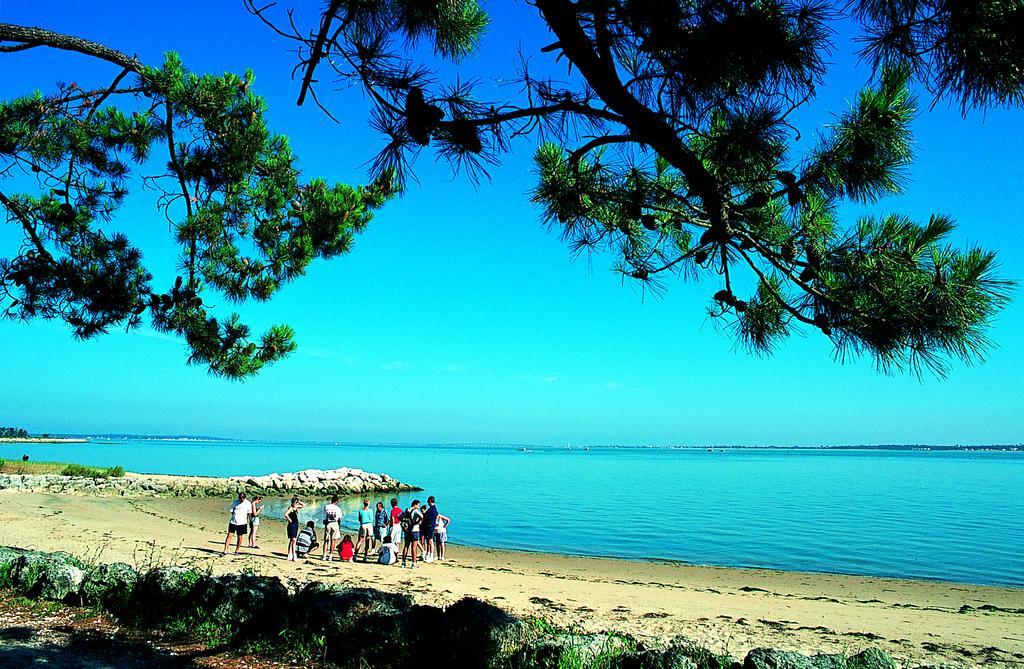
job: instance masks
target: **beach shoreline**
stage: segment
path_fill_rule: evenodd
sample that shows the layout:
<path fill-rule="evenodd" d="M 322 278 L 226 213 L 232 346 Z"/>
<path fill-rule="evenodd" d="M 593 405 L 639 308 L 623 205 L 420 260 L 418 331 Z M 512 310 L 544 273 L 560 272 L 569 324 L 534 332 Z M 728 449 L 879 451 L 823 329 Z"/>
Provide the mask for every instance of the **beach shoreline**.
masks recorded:
<path fill-rule="evenodd" d="M 907 662 L 1015 667 L 1024 660 L 1024 589 L 945 582 L 760 569 L 749 569 L 526 552 L 452 545 L 449 561 L 427 565 L 416 571 L 377 565 L 326 563 L 317 559 L 302 563 L 286 563 L 284 521 L 265 517 L 259 536 L 260 550 L 238 556 L 221 556 L 227 517 L 227 499 L 108 498 L 0 491 L 0 544 L 48 551 L 63 550 L 82 558 L 104 562 L 123 561 L 142 567 L 181 563 L 219 573 L 239 571 L 409 593 L 420 603 L 444 606 L 471 595 L 523 616 L 544 618 L 558 625 L 578 627 L 586 631 L 623 631 L 645 639 L 684 635 L 710 648 L 740 656 L 752 648 L 765 646 L 806 652 L 848 652 L 876 646 Z"/>

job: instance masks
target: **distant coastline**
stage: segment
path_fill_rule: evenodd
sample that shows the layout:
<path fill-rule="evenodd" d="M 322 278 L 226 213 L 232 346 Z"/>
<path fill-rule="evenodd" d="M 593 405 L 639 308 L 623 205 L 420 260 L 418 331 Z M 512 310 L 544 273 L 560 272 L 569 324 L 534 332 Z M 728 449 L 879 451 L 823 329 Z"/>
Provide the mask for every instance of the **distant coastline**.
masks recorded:
<path fill-rule="evenodd" d="M 0 443 L 9 444 L 50 444 L 73 443 L 89 443 L 89 438 L 67 437 L 55 437 L 51 436 L 45 437 L 31 437 L 0 437 Z"/>
<path fill-rule="evenodd" d="M 106 433 L 91 434 L 79 433 L 55 433 L 44 436 L 14 437 L 0 437 L 0 443 L 88 443 L 95 440 L 116 441 L 247 443 L 255 442 L 279 445 L 302 444 L 348 446 L 447 447 L 515 448 L 527 452 L 537 449 L 552 450 L 605 450 L 628 449 L 673 450 L 699 450 L 716 451 L 739 450 L 780 451 L 786 450 L 807 451 L 846 451 L 853 450 L 876 451 L 960 451 L 1024 452 L 1024 443 L 1008 444 L 914 444 L 764 445 L 720 444 L 647 444 L 631 445 L 609 444 L 579 444 L 553 445 L 518 443 L 446 442 L 382 442 L 362 441 L 246 439 L 204 435 L 161 435 Z"/>
<path fill-rule="evenodd" d="M 214 442 L 227 442 L 244 441 L 236 439 L 215 436 L 201 435 L 157 435 L 135 434 L 106 433 L 98 434 L 70 433 L 57 436 L 81 441 L 102 440 L 114 441 L 119 440 L 150 441 L 191 441 Z"/>

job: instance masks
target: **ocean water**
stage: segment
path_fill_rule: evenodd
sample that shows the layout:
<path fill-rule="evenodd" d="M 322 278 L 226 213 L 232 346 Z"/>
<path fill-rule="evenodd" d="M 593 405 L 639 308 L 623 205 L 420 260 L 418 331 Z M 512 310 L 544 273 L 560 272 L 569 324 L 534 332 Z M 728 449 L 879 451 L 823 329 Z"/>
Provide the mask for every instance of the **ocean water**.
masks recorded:
<path fill-rule="evenodd" d="M 227 476 L 349 466 L 386 473 L 427 490 L 414 496 L 436 495 L 441 512 L 451 517 L 450 541 L 468 545 L 595 556 L 676 561 L 695 564 L 843 573 L 1024 586 L 1024 452 L 975 452 L 752 449 L 574 448 L 453 445 L 348 445 L 297 443 L 101 440 L 86 444 L 26 445 L 0 444 L 0 458 L 15 459 L 27 451 L 33 459 L 73 461 L 100 466 L 120 465 L 137 472 Z M 357 501 L 351 501 L 346 519 L 352 525 Z M 279 516 L 280 503 L 267 511 Z M 404 506 L 414 495 L 401 495 Z"/>

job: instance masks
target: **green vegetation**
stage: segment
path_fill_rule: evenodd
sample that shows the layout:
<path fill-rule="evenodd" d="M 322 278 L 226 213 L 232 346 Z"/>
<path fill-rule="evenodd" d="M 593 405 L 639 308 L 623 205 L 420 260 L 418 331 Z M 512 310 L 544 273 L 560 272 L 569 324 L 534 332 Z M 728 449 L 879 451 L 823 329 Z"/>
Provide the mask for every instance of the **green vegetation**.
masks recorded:
<path fill-rule="evenodd" d="M 0 103 L 0 177 L 12 172 L 32 173 L 40 186 L 39 192 L 0 194 L 0 208 L 25 237 L 12 258 L 0 258 L 0 318 L 65 320 L 79 339 L 97 336 L 114 327 L 138 328 L 147 312 L 154 329 L 181 336 L 190 347 L 189 363 L 206 365 L 214 374 L 243 379 L 295 349 L 291 327 L 277 324 L 255 338 L 236 312 L 217 317 L 209 313 L 212 291 L 231 302 L 266 301 L 284 285 L 305 273 L 312 260 L 346 254 L 373 214 L 394 193 L 387 173 L 367 186 L 330 185 L 322 179 L 301 183 L 296 159 L 286 137 L 271 132 L 265 121 L 266 102 L 252 91 L 253 73 L 213 75 L 191 74 L 174 52 L 154 67 L 92 42 L 37 29 L 0 24 L 0 42 L 47 44 L 95 56 L 118 66 L 112 81 L 90 90 L 71 82 L 47 95 L 37 92 Z M 105 223 L 115 217 L 132 187 L 143 185 L 131 172 L 145 163 L 147 190 L 155 192 L 154 208 L 169 221 L 180 253 L 173 285 L 158 291 L 138 249 L 125 234 L 104 232 Z"/>
<path fill-rule="evenodd" d="M 119 466 L 108 468 L 102 468 L 92 467 L 75 464 L 67 464 L 60 472 L 61 475 L 66 476 L 98 478 L 123 477 L 125 473 L 123 467 Z"/>
<path fill-rule="evenodd" d="M 27 438 L 30 436 L 27 430 L 23 428 L 5 427 L 0 427 L 0 438 Z"/>
<path fill-rule="evenodd" d="M 533 627 L 538 633 L 545 634 L 552 634 L 560 632 L 560 629 L 546 618 L 536 617 L 526 618 L 524 622 Z"/>
<path fill-rule="evenodd" d="M 951 360 L 976 361 L 988 350 L 987 329 L 1008 298 L 1010 284 L 998 275 L 994 253 L 978 248 L 952 249 L 953 219 L 939 212 L 920 222 L 872 206 L 903 191 L 912 155 L 911 124 L 921 108 L 910 91 L 914 83 L 965 108 L 1024 104 L 1024 44 L 1015 29 L 1024 13 L 1021 3 L 991 0 L 957 3 L 927 1 L 701 0 L 690 2 L 538 0 L 532 4 L 552 43 L 525 55 L 517 72 L 493 72 L 493 79 L 519 86 L 474 85 L 438 60 L 473 52 L 487 20 L 477 0 L 458 0 L 425 12 L 417 2 L 332 3 L 310 26 L 292 23 L 298 12 L 245 0 L 250 9 L 296 47 L 302 77 L 299 105 L 325 68 L 365 90 L 384 144 L 373 167 L 404 175 L 427 149 L 475 179 L 519 141 L 536 141 L 534 198 L 545 224 L 563 236 L 573 253 L 607 253 L 624 280 L 637 282 L 643 290 L 660 294 L 674 278 L 705 281 L 709 315 L 751 352 L 765 355 L 796 331 L 809 330 L 831 339 L 839 359 L 867 354 L 882 371 L 928 369 L 943 375 Z M 820 91 L 837 51 L 853 46 L 874 69 L 874 79 L 862 90 L 842 91 L 852 104 L 825 127 L 796 125 Z M 436 43 L 434 57 L 406 48 L 410 40 L 442 35 L 453 50 Z M 567 65 L 555 81 L 534 71 L 540 60 Z M 860 39 L 848 42 L 841 24 L 860 22 Z M 853 204 L 873 215 L 843 220 L 840 214 Z"/>
<path fill-rule="evenodd" d="M 554 669 L 617 669 L 624 666 L 634 667 L 649 665 L 637 662 L 638 652 L 642 657 L 645 652 L 656 657 L 660 654 L 646 650 L 632 637 L 614 633 L 599 635 L 588 634 L 576 628 L 562 628 L 543 618 L 535 617 L 524 620 L 540 638 L 554 638 L 559 640 L 555 654 L 541 652 L 528 660 L 523 666 L 550 667 Z M 737 660 L 727 653 L 715 653 L 694 643 L 676 640 L 671 647 L 672 652 L 691 661 L 697 669 L 730 669 Z M 676 666 L 671 660 L 663 662 L 651 657 L 648 661 L 652 667 L 666 666 Z"/>
<path fill-rule="evenodd" d="M 323 657 L 325 649 L 326 636 L 317 634 L 305 635 L 298 631 L 290 629 L 282 629 L 277 634 L 245 640 L 240 647 L 240 652 L 249 653 L 266 657 L 285 657 L 294 662 L 307 663 Z"/>
<path fill-rule="evenodd" d="M 188 361 L 230 378 L 244 378 L 295 350 L 292 329 L 275 325 L 256 341 L 237 314 L 216 318 L 207 312 L 210 290 L 236 302 L 268 299 L 313 261 L 345 253 L 383 202 L 404 188 L 416 158 L 428 148 L 476 181 L 517 141 L 535 141 L 537 182 L 532 195 L 546 225 L 563 235 L 574 253 L 608 253 L 622 277 L 659 294 L 673 277 L 707 282 L 708 313 L 750 351 L 766 355 L 797 330 L 814 331 L 832 341 L 838 358 L 868 355 L 882 371 L 930 369 L 941 376 L 952 360 L 977 361 L 989 350 L 988 328 L 1008 299 L 1011 284 L 999 276 L 994 252 L 952 248 L 953 218 L 939 212 L 920 222 L 892 212 L 841 221 L 840 210 L 901 194 L 912 157 L 911 125 L 921 106 L 910 92 L 912 83 L 964 108 L 1024 104 L 1024 41 L 1018 38 L 1021 2 L 702 0 L 690 2 L 536 0 L 537 21 L 553 42 L 524 57 L 519 71 L 467 78 L 450 65 L 477 50 L 489 18 L 477 0 L 330 2 L 319 16 L 246 0 L 246 7 L 295 48 L 301 80 L 297 104 L 318 99 L 316 81 L 337 80 L 363 88 L 383 142 L 367 187 L 329 186 L 321 179 L 301 184 L 287 138 L 266 128 L 264 101 L 250 91 L 253 76 L 191 74 L 174 53 L 152 66 L 97 43 L 36 28 L 0 23 L 0 42 L 11 52 L 44 46 L 75 51 L 116 65 L 116 77 L 103 86 L 59 85 L 56 91 L 0 102 L 0 175 L 17 170 L 37 175 L 40 191 L 0 196 L 8 221 L 22 230 L 24 240 L 14 258 L 0 260 L 0 313 L 14 319 L 64 319 L 78 338 L 92 337 L 116 326 L 137 327 L 147 313 L 156 329 L 182 336 L 192 351 Z M 156 291 L 139 251 L 124 234 L 105 235 L 98 224 L 115 216 L 128 192 L 130 172 L 157 150 L 166 169 L 145 182 L 157 191 L 156 208 L 173 223 L 180 273 L 168 291 Z M 873 67 L 873 80 L 862 91 L 842 91 L 852 104 L 825 127 L 794 126 L 822 86 L 835 51 L 849 47 L 834 27 L 845 22 L 861 23 L 860 56 Z M 559 81 L 531 74 L 530 58 L 569 68 Z M 519 83 L 515 86 L 474 85 L 485 80 Z"/>
<path fill-rule="evenodd" d="M 234 629 L 230 622 L 213 620 L 209 615 L 202 611 L 197 610 L 186 614 L 177 615 L 166 622 L 164 630 L 171 638 L 180 639 L 193 639 L 209 647 L 219 647 L 227 645 L 232 641 Z"/>
<path fill-rule="evenodd" d="M 17 607 L 27 609 L 31 612 L 41 614 L 47 614 L 62 610 L 66 608 L 59 603 L 46 600 L 31 598 L 19 595 L 15 595 L 5 599 L 10 604 Z M 0 588 L 6 589 L 7 586 L 0 585 Z"/>
<path fill-rule="evenodd" d="M 101 478 L 122 477 L 126 474 L 124 468 L 120 465 L 107 468 L 87 466 L 74 463 L 25 461 L 15 461 L 11 462 L 0 460 L 0 474 L 56 475 L 80 477 Z"/>

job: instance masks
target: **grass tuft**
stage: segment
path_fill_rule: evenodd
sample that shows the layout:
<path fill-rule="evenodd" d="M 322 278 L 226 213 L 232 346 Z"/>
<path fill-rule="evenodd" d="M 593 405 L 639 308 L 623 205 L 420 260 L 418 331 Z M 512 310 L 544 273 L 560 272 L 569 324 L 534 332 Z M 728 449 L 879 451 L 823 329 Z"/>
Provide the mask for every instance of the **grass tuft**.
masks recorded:
<path fill-rule="evenodd" d="M 62 476 L 82 477 L 91 478 L 102 478 L 121 477 L 125 474 L 123 467 L 117 466 L 110 468 L 102 468 L 86 466 L 78 464 L 69 463 L 59 471 Z"/>
<path fill-rule="evenodd" d="M 125 469 L 120 465 L 107 468 L 89 466 L 73 463 L 38 461 L 12 461 L 0 460 L 0 473 L 7 474 L 32 475 L 51 475 L 56 474 L 66 476 L 97 478 L 119 478 L 125 476 Z"/>

